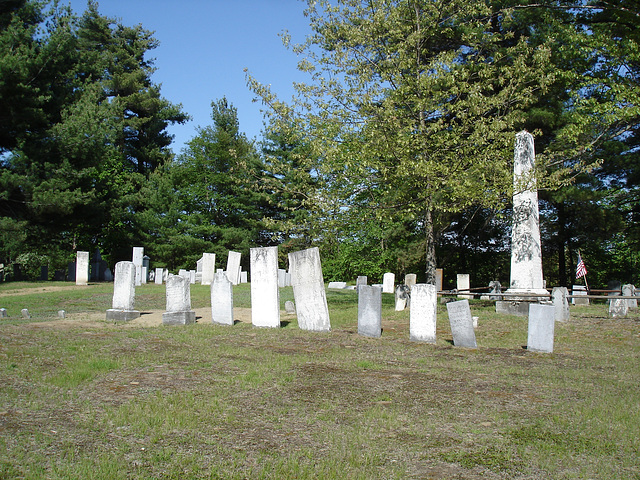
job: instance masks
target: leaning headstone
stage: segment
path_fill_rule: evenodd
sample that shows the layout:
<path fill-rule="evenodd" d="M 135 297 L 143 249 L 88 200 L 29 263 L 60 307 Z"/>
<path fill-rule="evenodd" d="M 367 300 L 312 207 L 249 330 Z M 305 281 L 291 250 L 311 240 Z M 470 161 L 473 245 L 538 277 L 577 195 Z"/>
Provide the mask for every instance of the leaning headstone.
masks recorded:
<path fill-rule="evenodd" d="M 212 323 L 222 325 L 234 325 L 233 302 L 233 286 L 224 272 L 215 273 L 211 286 L 211 303 Z"/>
<path fill-rule="evenodd" d="M 280 327 L 280 306 L 278 280 L 278 247 L 272 247 L 250 248 L 251 290 L 251 304 L 252 324 L 257 327 L 267 327 L 276 328 Z"/>
<path fill-rule="evenodd" d="M 202 266 L 201 275 L 202 273 L 201 282 L 202 285 L 211 285 L 214 279 L 215 271 L 215 261 L 216 255 L 213 253 L 203 253 L 202 262 Z"/>
<path fill-rule="evenodd" d="M 319 331 L 330 331 L 330 320 L 323 280 L 319 249 L 316 247 L 300 251 L 288 253 L 294 298 L 296 306 L 299 327 L 304 330 Z"/>
<path fill-rule="evenodd" d="M 635 286 L 630 284 L 627 284 L 622 286 L 622 295 L 625 296 L 635 296 Z M 637 300 L 638 299 L 627 299 L 627 301 L 629 309 L 635 309 L 638 307 Z"/>
<path fill-rule="evenodd" d="M 89 252 L 83 251 L 77 251 L 76 272 L 75 276 L 76 280 L 76 285 L 87 285 L 89 278 Z"/>
<path fill-rule="evenodd" d="M 161 268 L 156 268 L 155 271 L 154 283 L 158 285 L 162 285 L 163 283 L 163 269 Z"/>
<path fill-rule="evenodd" d="M 358 290 L 358 334 L 370 337 L 381 337 L 381 288 L 372 286 L 361 286 Z"/>
<path fill-rule="evenodd" d="M 294 302 L 289 300 L 285 302 L 285 312 L 288 314 L 295 314 L 296 312 L 295 306 Z"/>
<path fill-rule="evenodd" d="M 228 253 L 226 274 L 229 279 L 233 285 L 238 285 L 240 282 L 239 274 L 240 270 L 241 253 L 233 251 L 229 251 Z"/>
<path fill-rule="evenodd" d="M 185 277 L 178 275 L 171 275 L 167 278 L 166 287 L 166 312 L 162 314 L 163 325 L 183 325 L 190 324 L 195 322 L 195 312 L 191 310 L 190 285 L 190 281 Z"/>
<path fill-rule="evenodd" d="M 611 317 L 624 317 L 628 314 L 629 308 L 627 300 L 618 298 L 612 297 L 609 304 L 609 313 Z"/>
<path fill-rule="evenodd" d="M 535 174 L 535 153 L 533 136 L 529 132 L 523 131 L 517 134 L 514 152 L 514 159 L 513 182 L 514 187 L 511 250 L 511 273 L 510 286 L 506 293 L 547 294 L 543 281 L 541 239 L 539 225 L 539 216 L 538 195 Z"/>
<path fill-rule="evenodd" d="M 107 310 L 106 315 L 106 320 L 117 321 L 128 321 L 140 317 L 140 312 L 135 309 L 135 286 L 136 268 L 133 262 L 122 261 L 117 263 L 115 267 L 114 290 L 111 309 Z"/>
<path fill-rule="evenodd" d="M 412 303 L 410 313 L 410 340 L 431 343 L 436 343 L 436 322 L 437 300 L 437 286 L 430 284 L 415 284 L 411 290 Z"/>
<path fill-rule="evenodd" d="M 22 317 L 26 319 L 30 319 L 31 317 L 30 313 L 29 313 L 28 309 L 25 308 L 21 310 L 21 313 Z"/>
<path fill-rule="evenodd" d="M 554 317 L 555 321 L 564 322 L 570 318 L 570 309 L 568 299 L 568 289 L 565 287 L 553 287 L 552 292 L 552 300 L 554 308 Z"/>
<path fill-rule="evenodd" d="M 572 304 L 577 306 L 580 305 L 589 305 L 589 298 L 576 298 L 575 296 L 587 296 L 587 291 L 586 286 L 573 285 L 572 290 L 572 294 L 574 297 L 572 299 Z"/>
<path fill-rule="evenodd" d="M 553 305 L 531 304 L 529 308 L 527 351 L 552 353 L 554 344 L 555 307 Z"/>
<path fill-rule="evenodd" d="M 472 316 L 470 310 L 469 303 L 467 299 L 463 300 L 447 303 L 448 316 L 453 338 L 454 345 L 460 347 L 477 348 Z"/>
<path fill-rule="evenodd" d="M 398 285 L 395 290 L 395 311 L 402 311 L 406 308 L 410 306 L 410 294 L 411 290 L 408 285 Z"/>
<path fill-rule="evenodd" d="M 406 274 L 404 284 L 408 286 L 410 290 L 416 283 L 417 281 L 417 275 L 415 274 Z"/>
<path fill-rule="evenodd" d="M 463 294 L 458 294 L 456 298 L 463 299 L 472 299 L 474 296 L 469 294 L 470 284 L 470 274 L 457 274 L 457 290 L 459 291 L 466 292 Z"/>
<path fill-rule="evenodd" d="M 395 275 L 394 273 L 388 272 L 383 275 L 383 284 L 382 293 L 394 293 Z"/>
<path fill-rule="evenodd" d="M 6 308 L 0 308 L 0 318 L 6 318 L 8 317 Z"/>

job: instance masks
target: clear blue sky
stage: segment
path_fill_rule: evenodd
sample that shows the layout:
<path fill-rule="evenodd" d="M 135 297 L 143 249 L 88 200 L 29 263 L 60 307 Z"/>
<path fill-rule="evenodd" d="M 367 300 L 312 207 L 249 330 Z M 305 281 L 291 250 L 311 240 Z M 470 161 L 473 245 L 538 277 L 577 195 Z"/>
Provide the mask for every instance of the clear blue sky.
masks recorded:
<path fill-rule="evenodd" d="M 173 148 L 176 153 L 180 152 L 186 142 L 196 135 L 196 127 L 211 125 L 211 102 L 224 96 L 237 108 L 241 131 L 251 139 L 260 137 L 263 126 L 262 104 L 251 102 L 255 95 L 246 87 L 245 68 L 261 83 L 268 84 L 283 99 L 289 99 L 293 93 L 292 83 L 307 78 L 295 68 L 299 59 L 294 52 L 284 47 L 279 34 L 286 30 L 292 35 L 292 43 L 301 43 L 310 32 L 307 19 L 303 14 L 306 4 L 299 0 L 99 0 L 99 13 L 116 18 L 127 26 L 141 25 L 152 32 L 161 45 L 148 55 L 155 59 L 156 72 L 153 77 L 154 83 L 161 84 L 161 95 L 172 103 L 180 104 L 193 119 L 185 125 L 171 127 L 168 132 L 175 136 Z M 86 8 L 87 0 L 64 0 L 80 16 Z"/>

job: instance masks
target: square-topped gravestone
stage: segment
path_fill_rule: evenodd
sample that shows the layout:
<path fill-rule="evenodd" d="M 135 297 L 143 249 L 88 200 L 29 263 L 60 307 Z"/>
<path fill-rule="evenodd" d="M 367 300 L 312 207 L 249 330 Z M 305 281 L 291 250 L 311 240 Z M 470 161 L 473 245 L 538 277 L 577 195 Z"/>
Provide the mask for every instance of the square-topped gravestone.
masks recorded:
<path fill-rule="evenodd" d="M 116 264 L 114 282 L 114 290 L 112 304 L 112 308 L 106 311 L 106 319 L 113 321 L 129 321 L 134 319 L 140 317 L 140 312 L 135 309 L 135 280 L 136 268 L 133 262 L 121 261 Z"/>
<path fill-rule="evenodd" d="M 589 298 L 586 298 L 588 294 L 586 287 L 587 286 L 573 285 L 572 290 L 572 296 L 573 294 L 572 303 L 577 306 L 582 305 L 589 305 Z M 585 298 L 576 298 L 575 296 L 585 296 Z"/>
<path fill-rule="evenodd" d="M 431 343 L 436 343 L 436 330 L 437 286 L 430 284 L 415 284 L 411 290 L 410 329 L 410 340 L 415 341 Z"/>
<path fill-rule="evenodd" d="M 553 287 L 552 292 L 552 300 L 554 308 L 554 317 L 555 321 L 564 322 L 570 318 L 570 308 L 568 300 L 568 289 L 565 287 Z"/>
<path fill-rule="evenodd" d="M 410 290 L 417 282 L 417 275 L 415 274 L 406 274 L 405 277 L 404 284 L 408 286 Z"/>
<path fill-rule="evenodd" d="M 276 328 L 280 327 L 280 306 L 278 280 L 278 247 L 270 247 L 250 248 L 251 288 L 251 304 L 252 324 L 257 327 L 267 327 Z"/>
<path fill-rule="evenodd" d="M 203 253 L 201 265 L 202 266 L 201 275 L 201 285 L 211 285 L 214 279 L 215 271 L 215 259 L 216 257 L 214 253 Z"/>
<path fill-rule="evenodd" d="M 436 276 L 435 285 L 438 292 L 442 291 L 443 289 L 443 269 L 436 269 Z"/>
<path fill-rule="evenodd" d="M 228 253 L 226 275 L 233 285 L 238 285 L 240 282 L 240 278 L 239 276 L 241 268 L 240 261 L 241 263 L 241 253 L 233 251 L 229 251 Z"/>
<path fill-rule="evenodd" d="M 286 275 L 287 273 L 285 269 L 278 269 L 277 273 L 278 275 L 278 286 L 279 288 L 283 288 L 287 286 L 286 279 Z"/>
<path fill-rule="evenodd" d="M 163 325 L 183 325 L 195 323 L 195 312 L 191 310 L 190 287 L 190 281 L 185 277 L 178 275 L 171 275 L 167 278 L 166 285 L 166 312 L 162 314 Z"/>
<path fill-rule="evenodd" d="M 155 272 L 154 283 L 158 285 L 162 285 L 163 283 L 163 273 L 164 273 L 162 268 L 155 268 Z"/>
<path fill-rule="evenodd" d="M 553 353 L 554 341 L 555 309 L 554 305 L 530 304 L 529 309 L 528 335 L 527 346 L 527 350 L 531 351 Z"/>
<path fill-rule="evenodd" d="M 211 286 L 211 301 L 212 323 L 222 325 L 234 325 L 233 302 L 233 286 L 224 272 L 217 272 L 214 276 Z"/>
<path fill-rule="evenodd" d="M 611 317 L 624 317 L 628 314 L 629 308 L 628 304 L 628 300 L 612 297 L 609 302 L 609 313 Z"/>
<path fill-rule="evenodd" d="M 85 251 L 77 251 L 76 272 L 76 285 L 88 285 L 89 275 L 89 252 Z"/>
<path fill-rule="evenodd" d="M 358 287 L 362 285 L 366 285 L 368 284 L 368 280 L 367 276 L 358 276 L 356 282 L 356 287 Z"/>
<path fill-rule="evenodd" d="M 330 332 L 330 321 L 324 285 L 319 250 L 316 247 L 300 251 L 288 253 L 293 291 L 296 306 L 299 328 L 305 330 Z"/>
<path fill-rule="evenodd" d="M 457 290 L 465 293 L 463 294 L 458 294 L 456 298 L 465 299 L 472 299 L 474 296 L 469 294 L 470 284 L 470 274 L 457 274 Z"/>
<path fill-rule="evenodd" d="M 395 278 L 395 274 L 390 272 L 388 272 L 383 275 L 383 284 L 382 292 L 385 293 L 394 293 Z"/>
<path fill-rule="evenodd" d="M 358 288 L 358 334 L 365 336 L 377 338 L 381 336 L 381 290 L 379 287 L 363 285 Z"/>
<path fill-rule="evenodd" d="M 473 348 L 477 348 L 475 333 L 473 326 L 473 319 L 471 314 L 468 300 L 463 300 L 447 303 L 448 316 L 453 338 L 454 345 L 460 347 Z"/>

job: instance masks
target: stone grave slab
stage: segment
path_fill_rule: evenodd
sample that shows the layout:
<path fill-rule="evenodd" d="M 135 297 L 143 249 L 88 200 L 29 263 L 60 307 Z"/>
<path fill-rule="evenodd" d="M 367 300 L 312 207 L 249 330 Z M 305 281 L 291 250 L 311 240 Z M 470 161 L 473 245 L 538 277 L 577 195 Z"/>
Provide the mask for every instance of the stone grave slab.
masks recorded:
<path fill-rule="evenodd" d="M 552 353 L 554 345 L 555 308 L 553 305 L 531 304 L 529 308 L 528 336 L 527 345 L 527 351 Z"/>
<path fill-rule="evenodd" d="M 381 336 L 381 310 L 382 308 L 381 297 L 382 290 L 378 287 L 363 285 L 358 290 L 358 334 L 369 337 L 377 338 Z"/>
<path fill-rule="evenodd" d="M 436 322 L 437 300 L 437 286 L 430 284 L 415 284 L 411 290 L 410 328 L 410 340 L 429 343 L 436 343 Z"/>
<path fill-rule="evenodd" d="M 454 345 L 458 347 L 477 348 L 476 338 L 473 326 L 473 321 L 468 301 L 467 299 L 447 303 L 447 310 L 453 338 Z"/>

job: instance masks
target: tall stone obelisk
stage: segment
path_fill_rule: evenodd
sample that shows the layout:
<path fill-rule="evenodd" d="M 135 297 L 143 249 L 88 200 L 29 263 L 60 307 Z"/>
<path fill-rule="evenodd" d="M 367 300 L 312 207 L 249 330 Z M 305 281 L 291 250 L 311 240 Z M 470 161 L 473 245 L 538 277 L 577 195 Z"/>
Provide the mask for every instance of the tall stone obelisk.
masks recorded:
<path fill-rule="evenodd" d="M 514 159 L 514 180 L 511 269 L 510 286 L 506 293 L 549 294 L 544 288 L 543 279 L 541 241 L 540 235 L 538 197 L 535 174 L 535 159 L 534 140 L 532 135 L 525 130 L 516 135 Z"/>

